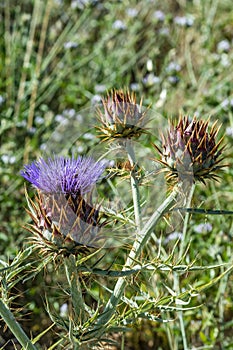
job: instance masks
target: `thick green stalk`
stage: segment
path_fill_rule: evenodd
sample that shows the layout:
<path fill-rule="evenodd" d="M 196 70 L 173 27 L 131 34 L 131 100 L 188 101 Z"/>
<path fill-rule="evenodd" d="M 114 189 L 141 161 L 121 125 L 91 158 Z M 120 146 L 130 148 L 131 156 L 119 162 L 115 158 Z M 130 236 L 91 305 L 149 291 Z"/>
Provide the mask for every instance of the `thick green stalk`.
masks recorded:
<path fill-rule="evenodd" d="M 186 213 L 184 220 L 184 223 L 182 233 L 181 245 L 180 246 L 178 258 L 181 259 L 184 252 L 186 241 L 186 236 L 188 223 L 189 221 L 190 213 Z M 185 204 L 185 206 L 189 208 L 191 206 L 191 202 L 194 194 L 195 188 L 195 184 L 192 184 L 191 187 L 187 200 Z"/>
<path fill-rule="evenodd" d="M 22 346 L 24 350 L 35 350 L 37 349 L 32 343 L 28 337 L 14 317 L 14 316 L 3 301 L 0 298 L 0 315 L 16 338 Z"/>
<path fill-rule="evenodd" d="M 77 324 L 81 324 L 85 321 L 86 315 L 85 304 L 83 299 L 82 292 L 81 288 L 75 260 L 75 256 L 71 255 L 70 256 L 64 259 L 65 268 L 67 280 L 69 284 L 72 303 L 73 307 L 74 315 L 74 320 L 79 323 Z"/>
<path fill-rule="evenodd" d="M 150 237 L 151 231 L 158 221 L 162 216 L 171 206 L 175 201 L 177 195 L 179 191 L 179 186 L 176 186 L 172 192 L 169 196 L 162 204 L 153 214 L 150 219 L 145 225 L 138 235 L 137 239 L 134 243 L 122 271 L 132 268 L 135 259 L 137 259 Z M 125 288 L 127 282 L 124 277 L 120 277 L 117 282 L 115 286 L 114 290 L 105 308 L 103 314 L 99 318 L 96 325 L 98 329 L 99 327 L 101 333 L 101 325 L 104 325 L 108 323 L 115 311 L 115 309 L 120 300 Z"/>

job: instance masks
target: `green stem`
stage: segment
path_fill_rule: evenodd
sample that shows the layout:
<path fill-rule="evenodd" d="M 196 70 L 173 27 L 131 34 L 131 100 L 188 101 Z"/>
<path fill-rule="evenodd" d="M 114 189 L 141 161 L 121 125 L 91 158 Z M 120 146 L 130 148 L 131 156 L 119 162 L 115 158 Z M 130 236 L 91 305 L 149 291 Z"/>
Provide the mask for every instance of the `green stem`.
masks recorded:
<path fill-rule="evenodd" d="M 37 349 L 32 343 L 17 321 L 12 313 L 8 308 L 5 303 L 1 300 L 0 301 L 0 314 L 2 318 L 5 322 L 11 331 L 25 350 L 35 350 Z"/>
<path fill-rule="evenodd" d="M 153 214 L 150 219 L 144 227 L 140 232 L 138 236 L 136 241 L 135 241 L 124 266 L 122 270 L 123 271 L 133 266 L 135 260 L 140 254 L 143 248 L 146 244 L 150 237 L 151 232 L 156 223 L 175 201 L 177 195 L 179 191 L 179 186 L 176 186 L 172 192 L 169 196 L 163 203 Z M 124 277 L 120 277 L 117 282 L 110 298 L 105 308 L 103 314 L 99 318 L 95 328 L 99 327 L 101 333 L 101 326 L 106 325 L 111 318 L 115 311 L 115 308 L 119 302 L 124 291 L 127 282 Z"/>
<path fill-rule="evenodd" d="M 69 284 L 72 303 L 73 307 L 74 315 L 74 320 L 79 323 L 83 324 L 85 320 L 86 316 L 86 311 L 85 304 L 83 298 L 78 274 L 77 269 L 75 258 L 72 254 L 70 256 L 64 259 L 64 262 L 67 280 Z"/>
<path fill-rule="evenodd" d="M 190 213 L 187 213 L 185 216 L 183 228 L 182 233 L 181 245 L 180 246 L 178 258 L 181 259 L 184 252 L 185 245 L 186 243 L 186 237 L 188 224 L 190 216 Z M 195 184 L 192 184 L 189 195 L 185 204 L 185 206 L 189 208 L 191 206 L 191 202 L 194 194 L 195 188 Z"/>
<path fill-rule="evenodd" d="M 130 178 L 131 182 L 132 198 L 133 198 L 134 210 L 135 222 L 137 230 L 137 232 L 139 232 L 141 228 L 141 215 L 140 200 L 140 196 L 138 182 L 136 175 L 135 166 L 136 168 L 136 160 L 134 150 L 132 146 L 130 139 L 126 144 L 126 148 L 128 155 L 129 162 L 132 169 Z"/>
<path fill-rule="evenodd" d="M 186 240 L 186 237 L 190 213 L 186 213 L 182 232 L 182 238 L 178 256 L 179 261 L 182 258 L 185 248 Z M 183 348 L 184 350 L 188 350 L 188 346 L 187 341 L 185 327 L 183 316 L 183 311 L 181 310 L 182 311 L 178 311 L 178 316 L 180 325 L 180 329 L 183 343 Z M 177 297 L 180 293 L 180 279 L 178 274 L 174 272 L 174 290 L 176 291 Z M 190 207 L 194 192 L 195 188 L 195 184 L 192 184 L 189 195 L 185 204 L 185 206 Z M 179 307 L 181 307 L 180 304 Z"/>
<path fill-rule="evenodd" d="M 180 325 L 180 330 L 182 338 L 183 346 L 183 348 L 184 350 L 188 350 L 188 346 L 187 341 L 185 328 L 183 316 L 183 311 L 177 311 L 179 321 Z M 179 275 L 176 273 L 174 273 L 174 290 L 176 291 L 177 297 L 180 293 L 180 286 Z M 181 305 L 177 305 L 180 307 L 181 307 Z M 178 344 L 178 341 L 177 342 Z M 178 349 L 178 346 L 177 347 Z"/>

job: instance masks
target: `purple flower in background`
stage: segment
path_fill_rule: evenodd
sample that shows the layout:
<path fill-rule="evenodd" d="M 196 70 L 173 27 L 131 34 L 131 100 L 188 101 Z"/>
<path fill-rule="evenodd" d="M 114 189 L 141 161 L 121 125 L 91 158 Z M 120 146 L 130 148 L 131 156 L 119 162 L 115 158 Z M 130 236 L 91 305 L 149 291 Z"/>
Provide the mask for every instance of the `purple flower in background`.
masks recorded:
<path fill-rule="evenodd" d="M 82 195 L 85 193 L 89 192 L 101 176 L 107 164 L 103 162 L 96 162 L 90 157 L 83 157 L 79 156 L 76 160 L 74 157 L 70 158 L 61 156 L 55 156 L 46 160 L 42 158 L 29 164 L 24 166 L 24 169 L 20 173 L 25 179 L 32 183 L 32 185 L 43 192 L 48 194 L 55 193 L 61 193 L 75 195 Z"/>

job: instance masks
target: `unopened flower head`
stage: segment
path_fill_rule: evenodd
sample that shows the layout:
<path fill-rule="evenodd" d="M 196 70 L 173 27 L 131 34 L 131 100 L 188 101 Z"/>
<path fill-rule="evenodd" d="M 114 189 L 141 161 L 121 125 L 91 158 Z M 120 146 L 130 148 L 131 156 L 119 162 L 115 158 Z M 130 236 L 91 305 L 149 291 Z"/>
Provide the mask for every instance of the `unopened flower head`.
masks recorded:
<path fill-rule="evenodd" d="M 220 138 L 217 142 L 216 138 L 221 126 L 217 127 L 217 122 L 214 123 L 210 129 L 209 125 L 209 121 L 199 120 L 195 117 L 191 119 L 187 117 L 180 117 L 177 124 L 171 123 L 167 135 L 162 135 L 162 150 L 155 146 L 155 148 L 159 151 L 161 158 L 158 162 L 164 166 L 164 170 L 167 171 L 167 180 L 171 182 L 187 179 L 197 180 L 205 183 L 205 179 L 212 179 L 217 180 L 219 176 L 217 175 L 218 170 L 227 165 L 220 164 L 224 158 L 221 156 L 222 152 L 225 147 L 222 143 L 223 138 Z"/>
<path fill-rule="evenodd" d="M 49 252 L 60 254 L 74 254 L 85 253 L 90 250 L 86 246 L 91 246 L 91 242 L 95 239 L 99 230 L 104 224 L 101 220 L 99 208 L 91 204 L 91 191 L 94 185 L 100 178 L 106 166 L 103 162 L 96 162 L 91 158 L 68 158 L 55 156 L 46 160 L 42 158 L 28 165 L 25 165 L 21 175 L 32 184 L 38 191 L 38 195 L 35 202 L 26 194 L 30 210 L 28 212 L 34 223 L 26 228 L 33 234 L 34 240 L 41 249 L 43 253 Z M 89 202 L 83 197 L 89 195 Z"/>
<path fill-rule="evenodd" d="M 136 102 L 136 98 L 135 94 L 128 91 L 120 90 L 115 90 L 102 101 L 103 106 L 103 110 L 99 109 L 99 119 L 102 125 L 98 128 L 100 132 L 100 137 L 105 141 L 111 141 L 112 139 L 123 138 L 137 138 L 143 133 L 147 132 L 144 127 L 146 123 L 146 111 L 142 109 L 142 99 L 138 105 Z"/>

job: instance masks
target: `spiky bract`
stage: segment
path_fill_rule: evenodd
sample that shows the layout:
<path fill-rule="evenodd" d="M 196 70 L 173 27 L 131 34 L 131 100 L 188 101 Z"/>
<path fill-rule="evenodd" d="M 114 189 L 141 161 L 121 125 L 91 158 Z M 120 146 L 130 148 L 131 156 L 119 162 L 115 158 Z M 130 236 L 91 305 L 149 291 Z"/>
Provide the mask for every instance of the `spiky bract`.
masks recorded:
<path fill-rule="evenodd" d="M 32 240 L 36 245 L 36 247 L 41 249 L 42 254 L 53 253 L 56 255 L 83 254 L 90 252 L 90 248 L 96 247 L 98 243 L 97 238 L 99 232 L 104 224 L 104 222 L 100 223 L 101 219 L 100 213 L 98 209 L 93 207 L 86 202 L 81 196 L 75 200 L 70 196 L 67 200 L 62 193 L 48 196 L 39 191 L 35 201 L 32 201 L 26 192 L 26 196 L 30 210 L 26 210 L 32 219 L 33 223 L 25 226 L 25 228 L 33 234 Z"/>

